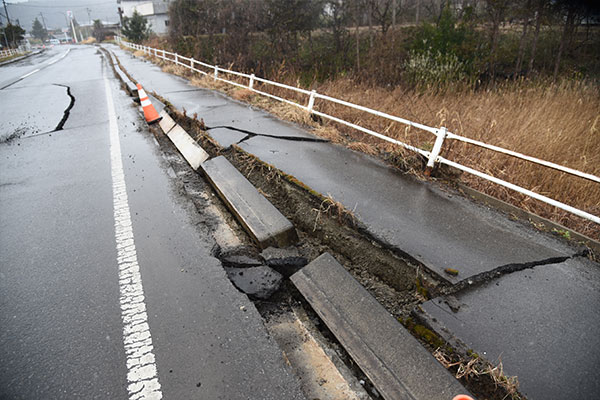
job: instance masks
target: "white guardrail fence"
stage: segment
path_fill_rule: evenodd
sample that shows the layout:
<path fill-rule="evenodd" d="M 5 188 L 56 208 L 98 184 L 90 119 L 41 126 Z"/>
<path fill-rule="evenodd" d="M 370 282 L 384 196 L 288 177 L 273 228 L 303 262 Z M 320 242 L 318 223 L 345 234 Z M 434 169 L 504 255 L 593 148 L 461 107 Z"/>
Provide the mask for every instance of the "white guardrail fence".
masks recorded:
<path fill-rule="evenodd" d="M 19 49 L 8 49 L 6 50 L 0 50 L 0 58 L 4 58 L 18 54 L 24 54 L 24 51 L 23 51 Z"/>
<path fill-rule="evenodd" d="M 214 80 L 224 82 L 239 87 L 244 88 L 273 99 L 305 110 L 310 113 L 347 126 L 380 139 L 397 145 L 420 154 L 428 160 L 427 166 L 429 170 L 434 167 L 435 163 L 444 164 L 484 179 L 551 205 L 596 223 L 600 225 L 600 217 L 594 215 L 519 186 L 444 158 L 440 154 L 445 140 L 456 140 L 511 156 L 595 182 L 600 184 L 600 177 L 506 149 L 454 134 L 444 127 L 438 128 L 431 127 L 389 114 L 318 93 L 314 90 L 310 91 L 257 77 L 253 74 L 246 74 L 226 69 L 167 51 L 128 42 L 116 35 L 117 42 L 125 46 L 173 63 L 204 75 L 212 75 Z M 348 107 L 426 131 L 437 136 L 431 152 L 410 145 L 358 125 L 319 111 L 314 108 L 315 99 L 320 99 Z M 305 105 L 258 90 L 254 86 L 255 81 L 297 92 L 307 96 L 307 104 Z M 220 74 L 232 75 L 248 79 L 247 85 L 225 79 Z M 198 66 L 206 68 L 209 72 L 196 68 Z"/>

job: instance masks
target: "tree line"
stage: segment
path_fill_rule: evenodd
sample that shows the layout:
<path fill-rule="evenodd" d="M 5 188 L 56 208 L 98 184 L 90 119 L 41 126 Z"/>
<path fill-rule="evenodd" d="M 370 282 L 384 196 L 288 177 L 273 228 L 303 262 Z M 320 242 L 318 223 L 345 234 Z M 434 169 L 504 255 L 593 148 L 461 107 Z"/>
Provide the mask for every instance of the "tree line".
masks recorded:
<path fill-rule="evenodd" d="M 572 68 L 585 75 L 598 76 L 598 27 L 600 8 L 593 0 L 299 0 L 174 0 L 170 6 L 169 45 L 177 51 L 222 65 L 235 65 L 241 69 L 262 73 L 272 73 L 283 68 L 304 77 L 307 82 L 347 73 L 386 84 L 430 79 L 432 84 L 455 80 L 467 80 L 471 82 L 487 82 L 502 78 L 544 75 L 555 79 L 562 73 L 571 73 Z M 429 77 L 418 76 L 423 67 L 429 69 Z"/>

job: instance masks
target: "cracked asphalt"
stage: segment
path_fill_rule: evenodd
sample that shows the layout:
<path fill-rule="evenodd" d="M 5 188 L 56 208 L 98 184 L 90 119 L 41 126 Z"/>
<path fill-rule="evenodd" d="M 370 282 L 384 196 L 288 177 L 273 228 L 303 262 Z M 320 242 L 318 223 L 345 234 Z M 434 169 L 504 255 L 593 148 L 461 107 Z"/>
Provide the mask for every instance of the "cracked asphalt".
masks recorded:
<path fill-rule="evenodd" d="M 3 78 L 14 79 L 39 69 L 2 90 L 0 102 L 4 123 L 0 131 L 0 366 L 0 399 L 117 399 L 122 398 L 303 399 L 297 379 L 290 373 L 275 342 L 270 338 L 254 305 L 230 283 L 219 261 L 210 255 L 214 240 L 195 207 L 180 193 L 178 182 L 131 99 L 125 95 L 100 53 L 92 46 L 58 46 L 50 52 L 1 69 Z M 66 57 L 43 68 L 39 66 L 68 50 Z"/>
<path fill-rule="evenodd" d="M 390 248 L 409 256 L 454 287 L 452 298 L 436 298 L 424 304 L 422 316 L 439 334 L 496 363 L 502 360 L 505 374 L 519 377 L 523 392 L 530 398 L 551 399 L 600 397 L 599 380 L 595 378 L 600 360 L 600 317 L 599 264 L 582 257 L 582 248 L 552 235 L 538 232 L 526 221 L 515 221 L 490 208 L 474 203 L 449 189 L 430 182 L 421 182 L 393 170 L 378 160 L 333 144 L 281 140 L 282 136 L 316 138 L 312 134 L 295 125 L 280 121 L 263 111 L 253 108 L 213 91 L 195 88 L 184 79 L 161 71 L 157 66 L 115 46 L 108 46 L 119 58 L 122 66 L 145 87 L 167 99 L 177 110 L 203 119 L 210 127 L 209 134 L 225 148 L 236 142 L 249 153 L 293 176 L 324 195 L 330 194 L 358 216 L 372 235 Z M 457 276 L 445 274 L 446 267 L 457 270 Z M 247 132 L 263 134 L 249 136 Z"/>

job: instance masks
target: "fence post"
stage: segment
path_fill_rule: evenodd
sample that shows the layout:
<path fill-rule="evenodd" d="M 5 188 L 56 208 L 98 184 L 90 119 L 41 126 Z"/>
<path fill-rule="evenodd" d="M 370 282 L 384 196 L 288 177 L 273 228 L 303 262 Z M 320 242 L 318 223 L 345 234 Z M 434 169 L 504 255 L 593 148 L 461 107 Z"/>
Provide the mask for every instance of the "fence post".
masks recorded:
<path fill-rule="evenodd" d="M 427 165 L 425 171 L 425 176 L 430 176 L 436 160 L 440 153 L 444 141 L 447 135 L 447 127 L 441 127 L 436 133 L 436 140 L 432 149 L 430 153 Z"/>
<path fill-rule="evenodd" d="M 218 77 L 218 69 L 219 69 L 217 65 L 215 65 L 214 70 L 214 80 L 216 81 Z"/>
<path fill-rule="evenodd" d="M 316 90 L 312 90 L 310 95 L 307 107 L 307 111 L 311 114 L 313 110 L 316 93 Z"/>
<path fill-rule="evenodd" d="M 194 63 L 195 61 L 193 57 L 191 57 L 190 62 L 190 69 L 193 70 L 194 70 Z"/>
<path fill-rule="evenodd" d="M 176 52 L 175 54 L 175 60 L 174 60 L 177 65 L 179 64 L 178 58 L 178 54 Z"/>
<path fill-rule="evenodd" d="M 166 59 L 166 54 L 164 48 L 162 51 L 162 58 L 165 59 Z"/>
<path fill-rule="evenodd" d="M 250 77 L 249 85 L 249 89 L 253 89 L 255 74 L 251 74 Z"/>

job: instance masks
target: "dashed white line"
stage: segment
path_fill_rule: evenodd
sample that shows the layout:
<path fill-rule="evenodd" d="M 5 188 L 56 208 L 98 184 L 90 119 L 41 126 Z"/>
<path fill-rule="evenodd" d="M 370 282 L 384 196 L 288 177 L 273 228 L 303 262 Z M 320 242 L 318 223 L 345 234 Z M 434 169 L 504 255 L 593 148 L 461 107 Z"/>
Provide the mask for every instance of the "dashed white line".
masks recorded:
<path fill-rule="evenodd" d="M 36 69 L 20 77 L 19 79 L 23 79 L 40 71 L 39 67 L 38 69 Z"/>
<path fill-rule="evenodd" d="M 156 363 L 144 299 L 144 294 L 134 239 L 123 168 L 117 121 L 111 89 L 106 74 L 104 80 L 108 111 L 110 138 L 111 166 L 117 259 L 119 271 L 120 305 L 123 324 L 123 338 L 126 355 L 128 390 L 130 400 L 155 400 L 162 399 L 162 393 L 157 370 Z"/>
<path fill-rule="evenodd" d="M 70 51 L 70 49 L 67 49 L 67 51 L 59 57 L 49 62 L 48 62 L 47 66 L 51 65 L 64 58 Z M 43 68 L 38 68 L 20 77 L 18 80 L 21 80 L 38 72 Z"/>
<path fill-rule="evenodd" d="M 48 61 L 48 65 L 51 65 L 64 58 L 69 53 L 71 49 L 67 49 L 67 50 L 64 54 L 57 58 L 49 62 Z"/>

